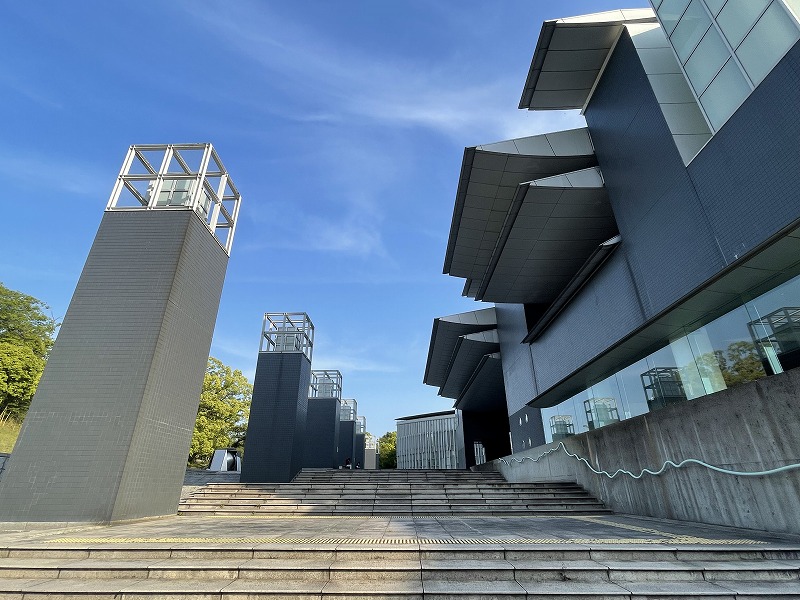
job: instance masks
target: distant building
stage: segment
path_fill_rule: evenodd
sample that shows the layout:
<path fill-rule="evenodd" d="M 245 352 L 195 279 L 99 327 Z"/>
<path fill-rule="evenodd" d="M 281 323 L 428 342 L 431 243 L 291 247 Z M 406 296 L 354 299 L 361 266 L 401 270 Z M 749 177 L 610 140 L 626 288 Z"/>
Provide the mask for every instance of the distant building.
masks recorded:
<path fill-rule="evenodd" d="M 441 412 L 409 416 L 397 419 L 397 435 L 396 452 L 398 469 L 466 469 L 463 427 L 458 411 L 451 410 Z"/>

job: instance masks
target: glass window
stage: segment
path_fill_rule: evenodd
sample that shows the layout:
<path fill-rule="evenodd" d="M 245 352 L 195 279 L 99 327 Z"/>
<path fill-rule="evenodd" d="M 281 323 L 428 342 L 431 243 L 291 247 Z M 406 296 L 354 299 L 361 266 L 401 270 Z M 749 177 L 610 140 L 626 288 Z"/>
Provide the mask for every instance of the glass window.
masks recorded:
<path fill-rule="evenodd" d="M 615 377 L 621 397 L 623 411 L 621 418 L 630 418 L 648 412 L 647 397 L 643 388 L 641 375 L 649 370 L 646 359 L 643 359 L 617 373 Z"/>
<path fill-rule="evenodd" d="M 687 338 L 682 337 L 669 343 L 669 348 L 672 352 L 677 370 L 677 374 L 681 382 L 686 399 L 694 399 L 708 394 L 709 392 L 704 384 L 698 365 L 695 360 L 694 354 Z"/>
<path fill-rule="evenodd" d="M 574 430 L 576 434 L 588 432 L 590 428 L 587 416 L 585 412 L 584 401 L 590 397 L 590 390 L 587 389 L 571 398 L 572 410 L 571 415 L 573 416 Z"/>
<path fill-rule="evenodd" d="M 665 31 L 668 36 L 671 34 L 689 4 L 689 0 L 663 0 L 657 11 Z"/>
<path fill-rule="evenodd" d="M 671 404 L 687 400 L 687 394 L 684 388 L 684 380 L 681 376 L 681 369 L 676 362 L 671 348 L 667 346 L 651 354 L 646 360 L 647 370 L 640 374 L 641 384 L 645 394 L 649 411 L 657 410 Z"/>
<path fill-rule="evenodd" d="M 701 104 L 713 128 L 717 131 L 744 101 L 751 91 L 749 84 L 745 79 L 738 66 L 732 59 L 730 59 L 700 97 Z"/>
<path fill-rule="evenodd" d="M 798 29 L 793 18 L 781 7 L 779 2 L 773 2 L 749 33 L 736 51 L 737 57 L 755 85 L 761 82 L 798 39 L 799 35 Z"/>
<path fill-rule="evenodd" d="M 705 0 L 707 6 L 712 15 L 715 16 L 719 13 L 725 3 L 725 0 Z"/>
<path fill-rule="evenodd" d="M 694 89 L 698 96 L 702 94 L 730 56 L 729 50 L 718 31 L 712 27 L 707 32 L 685 65 L 686 73 Z"/>
<path fill-rule="evenodd" d="M 713 378 L 711 357 L 706 354 L 699 339 L 699 335 L 705 335 L 709 341 L 726 388 L 758 379 L 766 375 L 764 359 L 758 349 L 751 329 L 747 324 L 752 320 L 745 307 L 740 307 L 715 320 L 699 330 L 690 334 L 689 339 L 698 355 L 698 363 L 702 371 L 706 370 L 705 377 Z"/>
<path fill-rule="evenodd" d="M 731 46 L 735 49 L 745 37 L 769 3 L 770 0 L 728 0 L 716 19 L 723 33 Z"/>
<path fill-rule="evenodd" d="M 749 318 L 748 326 L 765 368 L 769 374 L 779 373 L 800 365 L 800 276 L 783 284 L 750 302 L 745 305 Z"/>
<path fill-rule="evenodd" d="M 620 390 L 615 376 L 611 376 L 603 381 L 591 386 L 588 393 L 589 398 L 584 401 L 584 411 L 590 431 L 619 421 L 626 414 L 622 404 Z"/>
<path fill-rule="evenodd" d="M 709 28 L 711 24 L 711 20 L 702 4 L 699 0 L 692 0 L 670 37 L 673 46 L 682 64 L 685 63 L 698 43 Z"/>

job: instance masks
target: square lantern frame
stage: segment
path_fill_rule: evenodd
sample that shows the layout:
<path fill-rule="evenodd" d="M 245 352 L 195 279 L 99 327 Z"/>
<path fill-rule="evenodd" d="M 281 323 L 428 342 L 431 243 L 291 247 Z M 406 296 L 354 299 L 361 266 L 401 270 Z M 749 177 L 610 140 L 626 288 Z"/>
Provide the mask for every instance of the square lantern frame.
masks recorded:
<path fill-rule="evenodd" d="M 265 313 L 262 329 L 260 348 L 259 352 L 302 352 L 311 362 L 314 339 L 314 327 L 308 315 L 303 312 L 294 312 L 292 313 Z"/>
<path fill-rule="evenodd" d="M 200 217 L 229 256 L 232 245 L 241 202 L 241 196 L 211 143 L 194 143 L 190 144 L 140 144 L 130 146 L 105 210 L 183 210 L 190 208 Z"/>

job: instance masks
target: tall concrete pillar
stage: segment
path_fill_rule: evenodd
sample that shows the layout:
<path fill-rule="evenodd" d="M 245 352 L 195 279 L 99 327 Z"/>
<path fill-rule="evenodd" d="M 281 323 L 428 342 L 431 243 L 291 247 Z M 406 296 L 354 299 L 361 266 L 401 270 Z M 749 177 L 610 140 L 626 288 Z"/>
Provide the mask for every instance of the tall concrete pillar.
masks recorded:
<path fill-rule="evenodd" d="M 241 476 L 241 482 L 288 482 L 299 472 L 303 465 L 306 440 L 306 425 L 314 327 L 306 313 L 267 313 L 265 317 L 255 377 Z"/>
<path fill-rule="evenodd" d="M 13 453 L 0 482 L 0 521 L 56 521 L 107 522 L 176 513 L 185 467 L 240 202 L 239 195 L 210 144 L 131 146 L 117 181 Z"/>
<path fill-rule="evenodd" d="M 338 461 L 337 454 L 341 407 L 342 374 L 335 370 L 312 370 L 309 392 L 306 428 L 306 441 L 305 456 L 303 467 L 312 468 L 336 468 Z"/>
<path fill-rule="evenodd" d="M 356 464 L 355 447 L 355 437 L 357 429 L 357 403 L 355 399 L 344 399 L 341 403 L 338 449 L 338 466 L 344 466 L 347 459 L 350 459 L 353 468 Z"/>

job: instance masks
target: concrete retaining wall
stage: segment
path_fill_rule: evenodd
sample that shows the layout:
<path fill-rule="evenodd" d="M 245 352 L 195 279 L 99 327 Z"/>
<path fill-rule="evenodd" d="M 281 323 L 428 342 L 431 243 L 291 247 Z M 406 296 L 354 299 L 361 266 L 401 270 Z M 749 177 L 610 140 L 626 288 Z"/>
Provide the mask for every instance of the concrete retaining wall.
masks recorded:
<path fill-rule="evenodd" d="M 565 447 L 588 460 L 596 467 L 611 472 L 621 468 L 637 473 L 644 468 L 658 470 L 668 458 L 676 462 L 690 458 L 737 471 L 760 471 L 800 462 L 800 368 L 780 375 L 769 377 L 695 400 L 678 404 L 565 440 Z M 498 470 L 511 482 L 575 480 L 617 512 L 781 532 L 800 533 L 800 469 L 769 476 L 745 477 L 717 473 L 701 466 L 693 465 L 678 469 L 670 468 L 660 476 L 645 475 L 639 481 L 622 474 L 613 479 L 593 473 L 583 464 L 559 450 L 535 463 L 529 460 L 507 466 L 496 460 L 477 468 L 484 470 Z M 536 457 L 558 444 L 550 444 L 515 454 L 515 458 Z"/>

